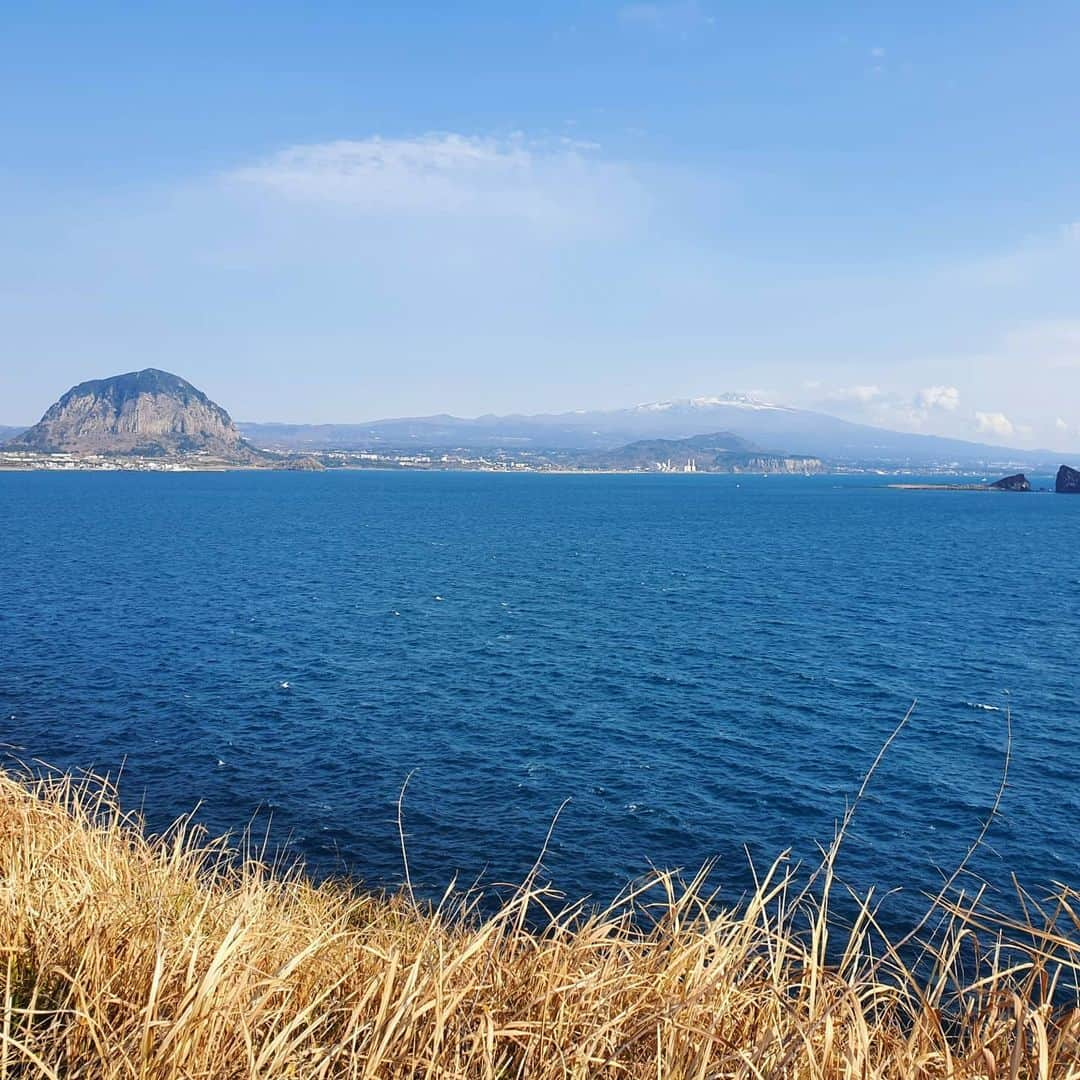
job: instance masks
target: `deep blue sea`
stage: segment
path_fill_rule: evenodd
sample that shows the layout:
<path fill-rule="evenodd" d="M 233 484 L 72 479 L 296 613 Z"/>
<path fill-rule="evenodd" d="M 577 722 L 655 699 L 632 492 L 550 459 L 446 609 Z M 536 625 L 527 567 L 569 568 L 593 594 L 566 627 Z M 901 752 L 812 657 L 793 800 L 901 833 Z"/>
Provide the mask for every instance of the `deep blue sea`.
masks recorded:
<path fill-rule="evenodd" d="M 1004 767 L 1007 709 L 1012 708 L 1013 758 L 1001 814 L 973 866 L 992 883 L 1080 882 L 1080 497 L 891 491 L 880 478 L 347 473 L 0 474 L 0 739 L 17 758 L 122 774 L 122 795 L 157 827 L 195 806 L 211 831 L 241 830 L 253 819 L 323 872 L 347 871 L 376 886 L 402 880 L 395 805 L 406 776 L 405 822 L 413 884 L 435 895 L 452 880 L 518 881 L 531 866 L 558 806 L 568 798 L 544 865 L 564 892 L 606 900 L 649 866 L 694 868 L 716 857 L 716 881 L 734 897 L 748 882 L 747 851 L 762 865 L 785 848 L 812 860 L 883 742 L 916 697 L 919 705 L 873 782 L 838 868 L 856 886 L 904 887 L 893 907 L 901 916 L 960 859 L 990 807 Z"/>

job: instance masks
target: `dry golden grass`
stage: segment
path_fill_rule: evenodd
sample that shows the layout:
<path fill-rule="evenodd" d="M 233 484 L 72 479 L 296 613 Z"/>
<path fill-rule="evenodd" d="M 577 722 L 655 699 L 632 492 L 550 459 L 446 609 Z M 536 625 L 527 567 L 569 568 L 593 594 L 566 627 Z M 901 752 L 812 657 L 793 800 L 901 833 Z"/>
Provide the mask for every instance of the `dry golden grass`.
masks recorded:
<path fill-rule="evenodd" d="M 459 907 L 430 910 L 398 897 L 365 896 L 339 883 L 313 884 L 297 873 L 276 873 L 254 860 L 231 860 L 182 820 L 166 837 L 147 838 L 138 819 L 122 816 L 106 786 L 62 777 L 0 774 L 0 975 L 3 995 L 0 1078 L 45 1076 L 58 1078 L 547 1077 L 1080 1077 L 1080 1009 L 1073 983 L 1080 967 L 1075 891 L 1062 887 L 1052 904 L 1020 923 L 993 916 L 954 892 L 934 903 L 933 950 L 913 975 L 881 941 L 870 903 L 846 930 L 829 914 L 833 848 L 811 889 L 799 891 L 781 861 L 734 910 L 704 895 L 704 876 L 683 887 L 659 873 L 660 905 L 593 913 L 562 914 L 541 933 L 528 928 L 544 897 L 531 878 L 495 917 L 482 919 Z"/>

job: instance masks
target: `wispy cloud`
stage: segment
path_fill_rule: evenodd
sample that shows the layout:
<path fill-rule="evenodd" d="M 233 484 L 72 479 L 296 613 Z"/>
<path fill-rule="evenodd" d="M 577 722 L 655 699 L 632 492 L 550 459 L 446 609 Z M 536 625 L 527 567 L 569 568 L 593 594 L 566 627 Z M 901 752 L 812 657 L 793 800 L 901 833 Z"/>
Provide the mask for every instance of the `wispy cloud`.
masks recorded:
<path fill-rule="evenodd" d="M 255 164 L 233 170 L 225 177 L 229 183 L 298 202 L 343 208 L 363 214 L 424 216 L 445 220 L 457 217 L 515 219 L 547 224 L 608 218 L 639 193 L 627 169 L 597 156 L 595 146 L 565 139 L 538 141 L 519 136 L 500 138 L 437 132 L 413 138 L 369 138 L 290 146 Z"/>

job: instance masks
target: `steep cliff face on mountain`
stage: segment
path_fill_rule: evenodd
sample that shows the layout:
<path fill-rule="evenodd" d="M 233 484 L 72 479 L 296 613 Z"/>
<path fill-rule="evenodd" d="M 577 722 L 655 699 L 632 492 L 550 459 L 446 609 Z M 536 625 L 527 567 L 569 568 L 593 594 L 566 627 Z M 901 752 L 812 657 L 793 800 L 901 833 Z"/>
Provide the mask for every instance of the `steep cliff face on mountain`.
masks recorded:
<path fill-rule="evenodd" d="M 141 371 L 82 383 L 69 390 L 47 411 L 39 423 L 6 444 L 13 449 L 81 454 L 122 454 L 146 456 L 199 455 L 235 462 L 256 462 L 261 456 L 241 435 L 227 412 L 187 381 L 175 375 L 152 368 Z"/>

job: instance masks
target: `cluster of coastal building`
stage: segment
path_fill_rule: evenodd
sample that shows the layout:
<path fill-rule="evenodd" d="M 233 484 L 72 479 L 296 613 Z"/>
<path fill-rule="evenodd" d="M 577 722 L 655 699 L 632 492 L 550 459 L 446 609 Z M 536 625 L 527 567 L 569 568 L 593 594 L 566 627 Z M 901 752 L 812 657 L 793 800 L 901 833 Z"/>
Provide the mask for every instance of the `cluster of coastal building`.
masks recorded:
<path fill-rule="evenodd" d="M 149 457 L 89 454 L 55 453 L 38 453 L 26 451 L 0 450 L 0 470 L 17 471 L 111 471 L 178 472 L 202 471 L 215 467 L 212 461 L 194 455 L 185 459 L 164 459 Z"/>
<path fill-rule="evenodd" d="M 352 469 L 429 471 L 532 472 L 623 472 L 683 474 L 711 471 L 802 474 L 784 459 L 751 458 L 728 470 L 700 467 L 697 458 L 652 460 L 614 466 L 567 452 L 480 452 L 463 450 L 424 453 L 388 450 L 327 450 L 305 454 L 258 451 L 255 460 L 242 463 L 226 460 L 202 450 L 180 455 L 143 456 L 128 454 L 53 452 L 0 448 L 0 471 L 194 472 L 252 468 L 297 470 Z M 943 463 L 936 467 L 877 467 L 834 463 L 829 466 L 815 460 L 814 472 L 873 474 L 896 478 L 932 474 L 942 477 L 970 477 L 971 469 Z M 964 481 L 960 483 L 902 483 L 894 487 L 1032 490 L 1024 477 L 1016 474 L 996 483 Z M 1063 466 L 1062 473 L 1079 475 Z"/>
<path fill-rule="evenodd" d="M 0 449 L 0 471 L 108 471 L 183 472 L 246 468 L 291 468 L 295 465 L 302 468 L 449 470 L 464 470 L 500 472 L 554 470 L 564 467 L 552 462 L 463 453 L 425 454 L 412 453 L 331 451 L 308 455 L 285 455 L 268 452 L 265 461 L 258 463 L 241 463 L 224 461 L 212 455 L 198 452 L 174 456 L 144 456 L 125 454 L 84 454 Z"/>
<path fill-rule="evenodd" d="M 659 460 L 607 468 L 597 463 L 578 460 L 575 455 L 566 452 L 512 454 L 459 451 L 421 453 L 409 452 L 332 450 L 300 455 L 268 451 L 260 464 L 229 462 L 203 452 L 172 456 L 144 456 L 120 454 L 86 454 L 0 449 L 0 471 L 190 472 L 239 469 L 354 470 L 467 471 L 506 473 L 539 472 L 623 472 L 687 474 L 703 471 L 695 458 Z M 970 470 L 946 465 L 914 469 L 901 467 L 882 468 L 834 464 L 826 467 L 822 464 L 815 472 L 872 474 L 894 477 L 933 473 L 944 477 L 970 475 Z M 750 462 L 732 472 L 801 474 L 798 469 L 769 468 L 760 462 Z"/>
<path fill-rule="evenodd" d="M 515 471 L 535 469 L 539 466 L 535 460 L 521 460 L 499 456 L 471 455 L 464 451 L 422 454 L 388 451 L 381 452 L 340 450 L 323 452 L 313 455 L 327 467 L 362 468 L 462 469 L 485 471 Z"/>

